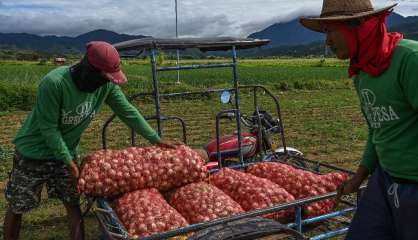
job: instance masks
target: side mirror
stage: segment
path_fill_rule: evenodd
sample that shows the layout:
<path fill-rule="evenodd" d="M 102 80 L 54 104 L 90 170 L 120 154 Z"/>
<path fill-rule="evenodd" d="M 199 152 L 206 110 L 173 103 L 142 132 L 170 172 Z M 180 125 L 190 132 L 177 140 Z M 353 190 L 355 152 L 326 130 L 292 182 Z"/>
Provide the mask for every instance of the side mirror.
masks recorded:
<path fill-rule="evenodd" d="M 223 104 L 226 104 L 231 102 L 231 93 L 228 91 L 223 91 L 221 95 L 220 99 Z"/>

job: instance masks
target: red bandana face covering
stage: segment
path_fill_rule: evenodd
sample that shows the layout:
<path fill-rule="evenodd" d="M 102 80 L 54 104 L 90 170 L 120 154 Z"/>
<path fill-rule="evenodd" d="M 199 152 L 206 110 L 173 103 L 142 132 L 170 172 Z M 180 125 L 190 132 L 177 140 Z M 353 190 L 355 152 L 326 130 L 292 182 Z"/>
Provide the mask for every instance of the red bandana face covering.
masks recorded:
<path fill-rule="evenodd" d="M 330 23 L 338 29 L 336 30 L 343 33 L 346 37 L 350 53 L 349 77 L 356 75 L 361 71 L 363 71 L 372 76 L 379 76 L 389 68 L 392 56 L 396 45 L 402 40 L 403 36 L 402 34 L 394 32 L 387 32 L 386 22 L 387 16 L 391 13 L 387 11 L 379 15 L 370 18 L 357 27 L 351 28 L 345 24 L 341 23 Z"/>

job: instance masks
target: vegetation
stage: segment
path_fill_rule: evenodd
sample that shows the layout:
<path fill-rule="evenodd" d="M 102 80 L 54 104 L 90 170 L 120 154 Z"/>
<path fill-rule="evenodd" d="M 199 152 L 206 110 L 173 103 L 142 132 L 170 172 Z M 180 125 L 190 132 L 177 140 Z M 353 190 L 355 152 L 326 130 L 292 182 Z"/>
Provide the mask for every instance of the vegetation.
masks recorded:
<path fill-rule="evenodd" d="M 330 59 L 271 59 L 269 60 L 242 60 L 238 70 L 239 78 L 242 84 L 260 84 L 267 85 L 276 90 L 284 91 L 296 89 L 300 90 L 341 89 L 351 88 L 351 82 L 347 77 L 346 63 Z M 0 71 L 0 111 L 6 111 L 14 109 L 23 110 L 29 110 L 34 102 L 38 85 L 43 76 L 51 70 L 57 67 L 50 63 L 9 61 L 2 61 Z M 188 91 L 227 86 L 232 85 L 232 71 L 227 69 L 182 71 L 180 75 L 181 83 L 173 86 L 177 78 L 177 72 L 164 72 L 159 75 L 161 83 L 161 92 L 174 91 Z M 123 87 L 126 94 L 130 95 L 138 92 L 151 91 L 152 85 L 151 67 L 148 61 L 144 60 L 125 61 L 123 68 L 129 80 L 129 84 Z M 222 59 L 220 60 L 192 60 L 182 61 L 183 64 L 214 62 L 224 62 L 229 60 Z M 158 61 L 165 64 L 174 64 L 173 60 L 166 60 L 162 54 Z"/>

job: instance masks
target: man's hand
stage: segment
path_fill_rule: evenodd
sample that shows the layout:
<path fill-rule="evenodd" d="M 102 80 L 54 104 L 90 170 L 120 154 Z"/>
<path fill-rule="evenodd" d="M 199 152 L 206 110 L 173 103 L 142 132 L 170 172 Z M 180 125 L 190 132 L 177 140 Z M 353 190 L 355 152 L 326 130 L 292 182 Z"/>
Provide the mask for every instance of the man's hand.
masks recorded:
<path fill-rule="evenodd" d="M 69 165 L 70 171 L 73 177 L 77 179 L 78 179 L 79 175 L 79 169 L 77 165 L 74 161 L 71 161 Z"/>
<path fill-rule="evenodd" d="M 353 193 L 358 191 L 363 181 L 367 178 L 369 174 L 368 169 L 360 165 L 356 173 L 353 177 L 346 181 L 341 184 L 337 189 L 336 203 L 335 206 L 337 206 L 340 201 L 342 196 Z"/>
<path fill-rule="evenodd" d="M 168 140 L 162 139 L 156 144 L 160 147 L 166 148 L 170 148 L 175 149 L 177 144 L 178 145 L 182 144 L 171 140 Z"/>
<path fill-rule="evenodd" d="M 357 192 L 361 184 L 361 182 L 356 178 L 354 177 L 342 183 L 337 189 L 336 204 L 338 204 L 341 199 L 342 196 L 347 195 L 352 193 Z"/>

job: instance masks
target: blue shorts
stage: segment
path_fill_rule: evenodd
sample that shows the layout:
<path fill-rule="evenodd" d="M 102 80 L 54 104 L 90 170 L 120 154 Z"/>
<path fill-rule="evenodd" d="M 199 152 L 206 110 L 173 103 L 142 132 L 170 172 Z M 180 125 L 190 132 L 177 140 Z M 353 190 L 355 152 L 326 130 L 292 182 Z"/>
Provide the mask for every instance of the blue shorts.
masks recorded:
<path fill-rule="evenodd" d="M 418 240 L 418 183 L 405 183 L 393 178 L 379 166 L 375 170 L 370 179 L 367 188 L 362 196 L 357 210 L 351 223 L 346 239 L 351 240 Z"/>

